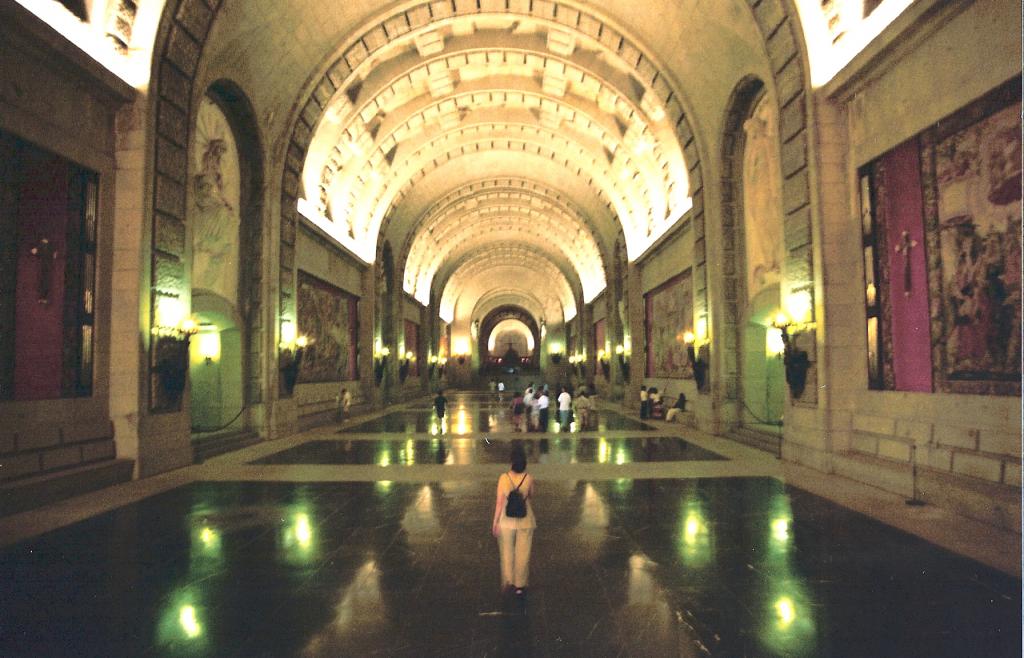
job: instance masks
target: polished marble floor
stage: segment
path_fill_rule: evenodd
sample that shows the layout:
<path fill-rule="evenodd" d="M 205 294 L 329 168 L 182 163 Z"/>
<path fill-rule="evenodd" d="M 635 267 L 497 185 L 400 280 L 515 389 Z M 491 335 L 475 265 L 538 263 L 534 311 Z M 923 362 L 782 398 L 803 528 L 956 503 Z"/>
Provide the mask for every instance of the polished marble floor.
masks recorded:
<path fill-rule="evenodd" d="M 464 399 L 449 409 L 446 417 L 439 419 L 432 410 L 424 409 L 393 412 L 371 420 L 344 426 L 339 432 L 346 433 L 392 433 L 444 435 L 466 435 L 483 432 L 497 433 L 512 432 L 513 428 L 505 405 L 477 399 Z M 601 411 L 590 431 L 649 431 L 654 429 L 651 425 L 614 411 Z M 549 418 L 547 432 L 556 432 L 560 430 L 555 414 L 551 413 Z M 571 430 L 577 429 L 574 423 Z"/>
<path fill-rule="evenodd" d="M 1020 656 L 1020 583 L 804 492 L 767 478 L 539 482 L 535 506 L 539 522 L 532 562 L 532 582 L 524 601 L 504 602 L 498 594 L 497 554 L 488 526 L 493 494 L 489 482 L 297 484 L 293 483 L 198 483 L 172 490 L 6 550 L 0 563 L 0 582 L 7 584 L 0 606 L 0 653 L 5 656 L 94 655 L 340 656 L 345 655 L 600 655 L 843 656 Z"/>
<path fill-rule="evenodd" d="M 522 446 L 531 462 L 545 464 L 597 463 L 618 465 L 635 462 L 720 460 L 725 458 L 677 437 L 660 437 L 619 439 L 563 437 L 555 436 L 551 438 L 532 438 L 512 441 L 468 438 L 435 438 L 428 440 L 316 440 L 252 461 L 256 464 L 373 464 L 384 466 L 395 464 L 411 465 L 434 464 L 462 465 L 467 464 L 507 464 L 513 444 Z"/>
<path fill-rule="evenodd" d="M 659 424 L 650 439 L 621 432 L 533 435 L 408 437 L 405 431 L 337 435 L 337 425 L 245 449 L 167 477 L 165 487 L 134 495 L 111 494 L 102 508 L 15 543 L 0 541 L 0 656 L 631 656 L 996 657 L 1021 655 L 1021 581 L 785 482 L 771 456 L 690 430 Z M 496 477 L 512 440 L 524 440 L 538 484 L 534 503 L 539 525 L 534 542 L 530 586 L 524 599 L 500 596 L 497 547 L 489 531 Z M 453 396 L 453 404 L 481 414 L 497 406 L 480 397 Z M 53 517 L 72 519 L 71 506 Z M 820 494 L 840 487 L 814 484 Z M 142 489 L 161 478 L 130 484 Z"/>

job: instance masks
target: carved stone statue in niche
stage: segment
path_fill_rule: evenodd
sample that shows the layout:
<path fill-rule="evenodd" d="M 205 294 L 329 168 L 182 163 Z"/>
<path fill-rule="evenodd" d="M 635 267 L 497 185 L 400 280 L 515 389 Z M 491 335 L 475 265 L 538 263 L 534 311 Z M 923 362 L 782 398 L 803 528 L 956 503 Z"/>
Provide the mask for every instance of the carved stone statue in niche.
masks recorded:
<path fill-rule="evenodd" d="M 746 138 L 743 159 L 743 183 L 744 225 L 748 300 L 752 299 L 766 287 L 780 282 L 783 245 L 781 166 L 779 161 L 778 124 L 774 106 L 765 95 L 758 103 L 751 116 L 744 124 Z"/>
<path fill-rule="evenodd" d="M 226 118 L 217 105 L 208 99 L 204 99 L 199 109 L 193 156 L 195 175 L 192 179 L 193 202 L 192 206 L 193 246 L 192 287 L 214 293 L 227 300 L 233 305 L 237 304 L 238 284 L 240 179 L 238 153 L 234 138 Z"/>

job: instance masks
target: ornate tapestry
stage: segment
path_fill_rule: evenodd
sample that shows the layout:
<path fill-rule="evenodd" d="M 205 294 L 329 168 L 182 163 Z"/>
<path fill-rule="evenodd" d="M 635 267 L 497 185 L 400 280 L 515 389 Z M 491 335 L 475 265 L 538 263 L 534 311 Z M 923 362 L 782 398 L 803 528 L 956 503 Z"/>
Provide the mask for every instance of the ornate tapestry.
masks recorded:
<path fill-rule="evenodd" d="M 932 347 L 936 391 L 1021 395 L 1021 326 L 1021 86 L 1018 77 L 958 113 L 942 121 L 921 137 L 930 284 L 933 294 L 931 301 Z"/>
<path fill-rule="evenodd" d="M 668 281 L 645 295 L 647 362 L 647 377 L 692 378 L 693 374 L 684 339 L 685 333 L 693 331 L 693 305 L 692 272 L 688 269 L 680 275 Z"/>
<path fill-rule="evenodd" d="M 312 343 L 305 351 L 298 379 L 299 383 L 326 382 L 356 379 L 357 311 L 357 298 L 302 271 L 298 271 L 298 318 L 299 332 L 309 337 Z"/>

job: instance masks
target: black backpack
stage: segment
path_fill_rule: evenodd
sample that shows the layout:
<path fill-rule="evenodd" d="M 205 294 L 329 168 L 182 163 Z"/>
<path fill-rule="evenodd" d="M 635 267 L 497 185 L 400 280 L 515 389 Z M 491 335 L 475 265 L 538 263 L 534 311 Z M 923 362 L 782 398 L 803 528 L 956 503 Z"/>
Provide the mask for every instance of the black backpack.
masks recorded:
<path fill-rule="evenodd" d="M 514 518 L 523 518 L 527 516 L 527 509 L 526 500 L 519 490 L 528 475 L 524 474 L 519 484 L 508 494 L 505 512 L 507 517 Z M 513 482 L 509 475 L 510 482 Z"/>

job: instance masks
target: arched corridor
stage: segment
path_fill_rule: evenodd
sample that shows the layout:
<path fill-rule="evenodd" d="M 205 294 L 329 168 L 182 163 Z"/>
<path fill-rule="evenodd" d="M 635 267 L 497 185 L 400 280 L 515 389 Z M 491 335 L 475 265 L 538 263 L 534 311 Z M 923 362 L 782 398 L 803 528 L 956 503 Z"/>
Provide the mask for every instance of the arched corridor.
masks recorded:
<path fill-rule="evenodd" d="M 153 570 L 159 594 L 132 600 L 145 611 L 171 599 L 187 618 L 157 620 L 119 602 L 115 616 L 127 624 L 160 626 L 122 643 L 98 630 L 110 654 L 228 651 L 277 655 L 502 653 L 663 655 L 995 655 L 1019 653 L 1020 617 L 996 628 L 1020 600 L 1021 372 L 1021 17 L 1010 0 L 653 0 L 629 3 L 582 0 L 353 0 L 345 3 L 254 0 L 0 0 L 0 276 L 0 528 L 0 567 L 20 584 L 36 569 L 70 588 L 82 582 L 22 553 L 35 547 L 49 556 L 106 528 L 138 556 L 167 545 L 167 571 Z M 522 441 L 541 492 L 556 497 L 538 530 L 533 611 L 496 609 L 483 594 L 493 546 L 474 524 L 512 441 Z M 918 564 L 953 570 L 955 583 L 981 582 L 1008 597 L 994 609 L 978 599 L 957 610 L 954 585 L 922 584 L 964 638 L 943 644 L 942 625 L 916 619 L 908 589 L 886 593 L 900 627 L 851 642 L 838 621 L 876 575 L 908 579 Z M 251 590 L 217 586 L 216 602 L 166 575 L 186 571 L 188 583 L 235 573 L 242 545 L 284 571 L 262 582 L 296 605 L 260 607 L 259 625 L 284 612 L 279 635 L 247 634 L 218 612 Z M 26 631 L 56 637 L 82 613 L 72 603 L 52 628 L 5 607 L 21 634 L 0 640 L 4 652 L 60 652 L 50 640 L 27 640 Z M 527 436 L 513 426 L 514 399 L 528 388 L 526 421 L 545 386 L 551 421 Z M 444 600 L 465 624 L 436 626 L 431 643 L 396 630 L 396 615 L 432 628 Z M 151 514 L 167 517 L 156 538 L 128 527 Z M 320 605 L 334 610 L 319 623 L 288 617 Z M 332 592 L 298 595 L 315 573 Z M 125 586 L 93 593 L 118 598 L 141 583 L 126 575 Z M 857 626 L 865 634 L 894 615 L 881 612 Z M 580 600 L 579 623 L 554 611 Z M 743 620 L 724 620 L 723 606 L 743 608 Z M 869 550 L 851 538 L 858 531 L 878 541 Z M 765 576 L 756 583 L 735 573 L 743 566 Z M 436 573 L 447 573 L 451 590 L 440 596 Z M 428 411 L 442 397 L 450 413 Z"/>

